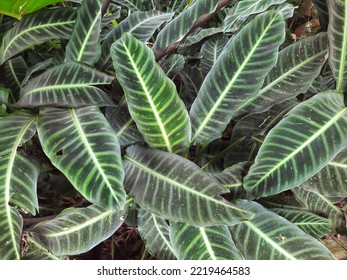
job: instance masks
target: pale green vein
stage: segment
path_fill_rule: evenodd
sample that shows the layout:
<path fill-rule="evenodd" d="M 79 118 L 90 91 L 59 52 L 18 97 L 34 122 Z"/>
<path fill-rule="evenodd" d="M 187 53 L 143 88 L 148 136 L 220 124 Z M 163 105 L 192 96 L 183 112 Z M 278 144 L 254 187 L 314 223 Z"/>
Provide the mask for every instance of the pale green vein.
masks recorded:
<path fill-rule="evenodd" d="M 345 70 L 347 55 L 347 1 L 345 0 L 344 3 L 344 21 L 343 38 L 341 54 L 341 56 L 339 60 L 340 62 L 340 66 L 337 84 L 337 91 L 342 92 L 343 90 L 342 88 L 345 77 Z"/>
<path fill-rule="evenodd" d="M 217 260 L 217 259 L 212 248 L 211 244 L 207 235 L 204 228 L 203 227 L 199 227 L 200 232 L 205 244 L 210 256 L 212 260 Z"/>
<path fill-rule="evenodd" d="M 160 226 L 159 226 L 155 215 L 151 213 L 152 218 L 154 222 L 155 228 L 156 226 L 157 231 L 162 239 L 166 245 L 174 255 L 174 251 L 170 243 L 163 234 Z"/>

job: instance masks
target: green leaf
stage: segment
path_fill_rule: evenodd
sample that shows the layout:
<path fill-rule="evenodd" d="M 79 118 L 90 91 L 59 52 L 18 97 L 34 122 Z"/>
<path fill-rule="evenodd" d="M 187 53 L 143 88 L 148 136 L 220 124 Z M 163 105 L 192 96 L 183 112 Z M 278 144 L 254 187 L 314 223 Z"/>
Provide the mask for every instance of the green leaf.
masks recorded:
<path fill-rule="evenodd" d="M 300 93 L 306 93 L 314 80 L 319 74 L 323 65 L 327 59 L 328 45 L 327 34 L 323 32 L 316 35 L 307 37 L 290 46 L 279 52 L 278 60 L 275 66 L 265 78 L 262 88 L 257 95 L 248 99 L 238 110 L 237 115 L 249 114 L 251 112 L 264 112 L 270 108 L 275 104 L 291 99 L 295 99 Z"/>
<path fill-rule="evenodd" d="M 235 242 L 236 246 L 245 259 L 258 260 L 305 260 L 309 259 L 328 260 L 334 260 L 333 256 L 321 243 L 305 233 L 296 226 L 285 219 L 268 210 L 257 203 L 245 200 L 238 200 L 234 202 L 240 207 L 245 208 L 256 213 L 255 217 L 251 220 L 232 227 L 230 227 L 231 234 Z"/>
<path fill-rule="evenodd" d="M 174 13 L 164 13 L 159 11 L 153 10 L 154 11 L 142 12 L 135 12 L 131 14 L 124 20 L 113 29 L 113 30 L 107 37 L 102 44 L 102 50 L 100 59 L 98 63 L 100 69 L 104 70 L 107 69 L 112 69 L 112 63 L 110 49 L 111 45 L 117 40 L 120 39 L 122 34 L 127 32 L 132 34 L 136 38 L 142 42 L 145 42 L 150 39 L 159 26 L 161 26 L 164 22 L 168 21 L 173 17 Z"/>
<path fill-rule="evenodd" d="M 188 64 L 186 63 L 183 68 L 178 74 L 181 79 L 183 82 L 183 87 L 181 88 L 181 92 L 179 93 L 181 98 L 184 102 L 187 108 L 190 108 L 195 99 L 198 94 L 204 79 L 204 78 L 200 70 L 196 67 L 192 67 Z"/>
<path fill-rule="evenodd" d="M 334 202 L 333 202 L 327 197 L 321 194 L 311 191 L 307 189 L 302 186 L 299 187 L 292 190 L 297 200 L 298 201 L 310 211 L 327 218 L 331 220 L 333 224 L 333 228 L 338 232 L 345 234 L 347 233 L 346 222 L 346 218 L 344 213 L 341 208 L 337 207 Z"/>
<path fill-rule="evenodd" d="M 210 17 L 224 6 L 226 5 L 228 1 L 220 0 L 197 0 L 194 4 L 184 11 L 161 30 L 158 35 L 155 43 L 153 46 L 153 51 L 158 52 L 162 51 L 170 47 L 176 48 L 179 44 L 189 33 L 195 24 L 200 20 L 204 20 L 208 17 Z"/>
<path fill-rule="evenodd" d="M 25 260 L 65 260 L 68 258 L 65 256 L 55 256 L 45 248 L 43 244 L 38 240 L 34 238 L 27 233 L 24 234 L 24 235 L 26 243 L 24 247 L 23 245 L 22 251 L 24 251 L 22 259 Z"/>
<path fill-rule="evenodd" d="M 220 137 L 234 114 L 244 102 L 258 93 L 267 74 L 275 64 L 277 58 L 279 45 L 283 42 L 284 36 L 284 23 L 283 19 L 279 14 L 272 12 L 268 12 L 258 16 L 253 20 L 238 33 L 218 59 L 204 81 L 197 98 L 194 102 L 190 111 L 193 133 L 192 143 L 199 144 L 206 144 Z"/>
<path fill-rule="evenodd" d="M 230 10 L 224 21 L 224 32 L 233 32 L 237 31 L 232 27 L 237 21 L 239 26 L 248 19 L 251 15 L 261 13 L 267 10 L 270 6 L 277 5 L 281 4 L 285 2 L 285 0 L 248 0 L 244 1 L 240 1 L 234 8 Z"/>
<path fill-rule="evenodd" d="M 70 8 L 59 8 L 55 9 L 46 9 L 24 16 L 22 20 L 11 29 L 4 35 L 0 49 L 0 65 L 13 56 L 34 45 L 40 44 L 48 40 L 58 38 L 63 39 L 67 39 L 70 37 L 75 21 L 76 13 L 74 9 Z"/>
<path fill-rule="evenodd" d="M 170 242 L 169 232 L 170 228 L 167 221 L 161 217 L 151 213 L 141 208 L 138 214 L 138 229 L 142 239 L 146 246 L 147 251 L 152 255 L 161 260 L 175 260 L 176 258 L 175 254 Z"/>
<path fill-rule="evenodd" d="M 110 84 L 114 78 L 87 66 L 74 62 L 68 62 L 54 67 L 46 71 L 28 82 L 22 89 L 20 94 L 21 98 L 16 105 L 20 107 L 56 106 L 63 107 L 74 107 L 90 105 L 107 106 L 114 106 L 114 104 L 110 98 L 100 89 L 91 85 L 95 85 Z"/>
<path fill-rule="evenodd" d="M 138 130 L 129 112 L 127 103 L 125 98 L 122 98 L 117 107 L 107 118 L 107 119 L 115 133 L 121 147 L 126 147 L 144 141 L 142 135 Z"/>
<path fill-rule="evenodd" d="M 216 62 L 219 56 L 222 52 L 229 39 L 227 36 L 223 35 L 219 35 L 211 38 L 204 42 L 201 49 L 201 53 L 203 57 L 201 60 L 201 65 L 202 71 L 204 75 L 207 75 L 208 73 Z"/>
<path fill-rule="evenodd" d="M 35 214 L 38 205 L 36 191 L 36 185 L 39 173 L 39 166 L 35 160 L 29 159 L 24 153 L 20 153 L 16 150 L 36 133 L 36 122 L 37 116 L 31 114 L 25 111 L 17 111 L 17 112 L 1 118 L 0 127 L 1 134 L 0 141 L 0 248 L 0 259 L 19 259 L 20 239 L 22 228 L 22 219 L 18 210 L 29 213 Z"/>
<path fill-rule="evenodd" d="M 181 48 L 182 49 L 187 48 L 199 43 L 205 39 L 216 34 L 221 33 L 224 31 L 219 27 L 211 27 L 213 28 L 202 29 L 197 32 L 197 31 L 193 34 L 189 36 L 188 36 L 186 40 L 180 44 L 179 48 L 179 52 Z"/>
<path fill-rule="evenodd" d="M 332 0 L 328 1 L 329 15 L 329 23 L 328 30 L 330 54 L 329 59 L 329 63 L 337 83 L 336 91 L 343 92 L 347 91 L 347 85 L 346 81 L 347 75 L 347 0 Z"/>
<path fill-rule="evenodd" d="M 78 10 L 75 26 L 68 44 L 66 48 L 66 61 L 73 61 L 82 62 L 90 65 L 94 65 L 99 58 L 101 53 L 101 47 L 99 41 L 99 35 L 101 31 L 101 9 L 103 1 L 101 0 L 84 0 Z"/>
<path fill-rule="evenodd" d="M 168 77 L 172 78 L 182 70 L 184 66 L 185 62 L 185 60 L 183 56 L 179 54 L 174 54 L 164 58 L 158 62 L 160 66 Z"/>
<path fill-rule="evenodd" d="M 131 11 L 141 11 L 143 6 L 141 0 L 114 0 L 113 2 L 126 7 L 127 8 Z"/>
<path fill-rule="evenodd" d="M 30 235 L 32 235 L 34 239 L 38 239 L 43 246 L 45 248 L 55 256 L 72 255 L 83 253 L 88 251 L 109 237 L 123 224 L 124 218 L 124 211 L 118 211 L 106 210 L 96 205 L 92 205 L 85 208 L 69 208 L 60 213 L 57 217 L 52 220 L 39 223 L 38 225 L 28 231 Z"/>
<path fill-rule="evenodd" d="M 323 94 L 319 94 L 299 105 L 290 111 L 285 119 L 278 123 L 276 127 L 272 129 L 265 139 L 263 144 L 260 149 L 254 163 L 251 167 L 248 174 L 244 179 L 245 189 L 257 196 L 267 196 L 291 189 L 303 183 L 327 164 L 341 149 L 347 145 L 347 137 L 344 131 L 347 126 L 347 109 L 344 105 L 343 96 L 335 92 L 328 92 Z M 321 151 L 319 154 L 315 151 Z"/>
<path fill-rule="evenodd" d="M 65 109 L 45 108 L 41 110 L 38 125 L 38 134 L 44 151 L 54 165 L 61 170 L 73 185 L 86 199 L 107 209 L 114 210 L 123 210 L 126 196 L 123 186 L 123 180 L 124 174 L 121 161 L 120 148 L 117 139 L 105 118 L 97 107 L 85 107 L 78 109 Z"/>
<path fill-rule="evenodd" d="M 219 195 L 226 192 L 225 188 L 216 181 L 192 162 L 177 155 L 158 150 L 137 146 L 135 147 L 129 147 L 126 151 L 126 155 L 123 164 L 125 172 L 125 187 L 129 195 L 133 197 L 136 203 L 148 211 L 168 220 L 188 223 L 197 226 L 207 226 L 221 224 L 226 224 L 231 225 L 252 217 L 252 213 L 241 209 L 228 202 Z"/>
<path fill-rule="evenodd" d="M 343 197 L 347 197 L 347 148 L 344 148 L 341 152 L 337 154 L 335 158 L 330 161 L 326 166 L 313 176 L 308 179 L 303 185 L 303 187 L 310 191 L 316 192 L 322 195 L 327 196 L 332 196 L 336 197 L 340 196 Z"/>
<path fill-rule="evenodd" d="M 331 232 L 332 228 L 332 221 L 328 219 L 322 217 L 311 212 L 306 211 L 289 209 L 277 208 L 271 208 L 270 210 L 274 212 L 278 215 L 286 219 L 314 238 L 318 239 Z"/>
<path fill-rule="evenodd" d="M 33 0 L 21 0 L 11 1 L 5 0 L 0 2 L 0 14 L 4 14 L 15 18 L 20 19 L 24 16 L 23 15 L 29 14 L 42 9 L 43 7 L 65 1 L 66 0 L 39 0 L 41 1 Z"/>
<path fill-rule="evenodd" d="M 165 74 L 158 64 L 156 64 L 154 56 L 152 52 L 149 48 L 129 34 L 125 34 L 122 38 L 112 45 L 111 49 L 111 53 L 118 81 L 122 86 L 124 90 L 130 113 L 143 137 L 150 147 L 167 150 L 171 153 L 182 153 L 186 151 L 189 145 L 191 129 L 188 114 L 184 104 L 179 97 L 174 84 Z"/>
<path fill-rule="evenodd" d="M 245 172 L 246 166 L 246 162 L 241 162 L 225 169 L 224 171 L 220 173 L 216 173 L 212 174 L 214 178 L 216 178 L 225 188 L 229 190 L 228 196 L 228 200 L 243 198 L 246 199 L 254 199 L 254 197 L 246 192 L 243 187 L 243 173 Z"/>
<path fill-rule="evenodd" d="M 9 60 L 5 63 L 5 68 L 6 78 L 10 86 L 12 95 L 14 100 L 18 100 L 19 94 L 22 87 L 22 83 L 26 75 L 26 73 L 28 69 L 28 67 L 25 61 L 22 56 L 19 56 Z"/>
<path fill-rule="evenodd" d="M 177 256 L 179 260 L 238 260 L 242 259 L 233 241 L 227 226 L 199 227 L 194 227 L 188 224 L 171 222 L 170 225 L 170 238 Z"/>

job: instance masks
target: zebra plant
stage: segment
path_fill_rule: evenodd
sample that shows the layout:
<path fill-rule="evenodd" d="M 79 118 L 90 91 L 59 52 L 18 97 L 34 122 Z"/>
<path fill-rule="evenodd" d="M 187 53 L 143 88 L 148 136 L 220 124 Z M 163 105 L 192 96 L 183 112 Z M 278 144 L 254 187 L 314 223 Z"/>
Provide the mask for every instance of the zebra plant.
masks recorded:
<path fill-rule="evenodd" d="M 347 196 L 347 161 L 345 156 L 347 147 L 347 111 L 344 101 L 347 80 L 346 17 L 347 1 L 314 1 L 327 28 L 294 43 L 286 39 L 286 22 L 293 14 L 296 7 L 284 0 L 231 1 L 225 0 L 165 1 L 128 0 L 124 1 L 83 0 L 51 5 L 44 8 L 35 6 L 36 1 L 25 1 L 29 11 L 21 14 L 11 4 L 0 6 L 0 62 L 1 66 L 0 111 L 0 259 L 64 259 L 88 251 L 115 233 L 131 216 L 149 253 L 159 259 L 334 259 L 334 255 L 318 240 L 328 233 L 346 234 L 346 220 L 342 202 Z M 73 193 L 69 206 L 51 204 L 47 212 L 47 194 L 53 190 L 62 194 Z M 47 5 L 61 1 L 47 1 Z"/>

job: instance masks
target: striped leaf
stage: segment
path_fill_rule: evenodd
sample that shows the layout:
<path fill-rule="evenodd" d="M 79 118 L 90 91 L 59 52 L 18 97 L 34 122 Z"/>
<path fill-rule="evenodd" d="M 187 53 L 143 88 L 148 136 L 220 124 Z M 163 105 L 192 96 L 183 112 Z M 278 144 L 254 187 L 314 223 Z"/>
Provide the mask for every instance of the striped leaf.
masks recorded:
<path fill-rule="evenodd" d="M 315 213 L 319 215 L 327 218 L 331 220 L 333 224 L 333 229 L 343 234 L 347 234 L 346 222 L 346 218 L 345 214 L 342 209 L 335 205 L 334 201 L 332 201 L 327 197 L 323 195 L 309 190 L 301 186 L 292 190 L 295 196 L 296 200 L 300 202 L 304 206 L 305 206 L 307 210 Z"/>
<path fill-rule="evenodd" d="M 116 109 L 114 109 L 112 113 L 107 118 L 107 119 L 115 133 L 120 145 L 122 148 L 144 141 L 142 136 L 135 124 L 129 112 L 127 103 L 125 98 L 122 98 Z"/>
<path fill-rule="evenodd" d="M 347 148 L 344 148 L 341 152 L 336 155 L 336 157 L 332 160 L 322 169 L 316 174 L 308 179 L 302 186 L 308 190 L 318 193 L 325 196 L 332 196 L 336 197 L 339 196 L 343 197 L 347 197 Z"/>
<path fill-rule="evenodd" d="M 1 1 L 0 6 L 0 14 L 4 14 L 19 19 L 21 19 L 23 15 L 29 14 L 41 9 L 49 5 L 65 1 L 63 0 L 44 0 L 36 1 L 30 0 L 32 1 L 24 0 L 17 0 L 15 1 Z"/>
<path fill-rule="evenodd" d="M 179 54 L 174 54 L 164 58 L 158 62 L 160 66 L 165 73 L 168 77 L 172 78 L 182 70 L 184 66 L 185 62 L 185 60 L 183 56 Z"/>
<path fill-rule="evenodd" d="M 22 259 L 25 260 L 67 260 L 67 256 L 56 256 L 49 252 L 40 241 L 31 236 L 27 233 L 24 234 L 26 243 L 22 248 L 22 255 L 23 255 Z"/>
<path fill-rule="evenodd" d="M 127 148 L 125 159 L 123 163 L 125 174 L 125 187 L 129 195 L 133 197 L 136 203 L 148 211 L 168 220 L 182 222 L 198 226 L 208 226 L 220 224 L 226 224 L 230 225 L 238 223 L 242 220 L 246 220 L 252 217 L 252 213 L 241 209 L 223 199 L 220 195 L 226 192 L 225 188 L 216 181 L 192 162 L 177 155 L 168 153 L 163 151 L 136 146 Z"/>
<path fill-rule="evenodd" d="M 232 28 L 237 21 L 239 26 L 244 22 L 252 15 L 264 12 L 271 6 L 281 4 L 285 2 L 285 0 L 244 0 L 237 3 L 236 7 L 230 10 L 224 21 L 224 32 L 234 32 L 238 29 Z"/>
<path fill-rule="evenodd" d="M 111 53 L 118 81 L 122 86 L 124 90 L 130 113 L 143 137 L 150 147 L 162 149 L 166 150 L 172 153 L 182 153 L 186 151 L 189 144 L 191 128 L 187 111 L 183 102 L 179 97 L 174 84 L 165 74 L 158 64 L 156 64 L 154 56 L 151 50 L 145 45 L 136 39 L 130 34 L 126 34 L 112 46 Z"/>
<path fill-rule="evenodd" d="M 181 8 L 185 3 L 187 0 L 172 0 L 170 4 L 170 8 L 174 11 L 179 13 L 184 9 L 182 8 Z"/>
<path fill-rule="evenodd" d="M 312 1 L 319 13 L 319 20 L 322 30 L 327 31 L 328 26 L 329 22 L 329 16 L 327 0 L 312 0 Z"/>
<path fill-rule="evenodd" d="M 197 67 L 193 67 L 186 63 L 183 68 L 178 74 L 182 81 L 183 81 L 183 85 L 179 94 L 181 98 L 184 102 L 187 108 L 189 109 L 194 101 L 199 92 L 200 89 L 203 82 L 204 78 L 201 72 Z"/>
<path fill-rule="evenodd" d="M 214 178 L 216 178 L 225 188 L 229 190 L 228 196 L 228 200 L 237 199 L 254 199 L 254 197 L 246 192 L 243 187 L 243 173 L 245 172 L 246 166 L 246 162 L 241 162 L 225 169 L 224 171 L 220 173 L 216 173 L 212 174 Z"/>
<path fill-rule="evenodd" d="M 201 49 L 201 53 L 203 57 L 201 60 L 201 65 L 202 71 L 204 75 L 207 75 L 208 73 L 216 62 L 219 56 L 222 52 L 229 39 L 227 36 L 223 35 L 217 35 L 219 36 L 215 36 L 208 40 L 204 42 Z"/>
<path fill-rule="evenodd" d="M 114 3 L 121 5 L 127 8 L 131 11 L 141 11 L 143 7 L 142 7 L 143 5 L 141 1 L 142 0 L 113 0 Z"/>
<path fill-rule="evenodd" d="M 70 37 L 75 21 L 76 13 L 74 9 L 70 8 L 60 8 L 56 9 L 46 9 L 24 16 L 21 21 L 17 24 L 4 35 L 0 49 L 0 65 L 13 56 L 34 45 L 40 44 L 48 40 L 58 38 L 63 39 L 67 39 Z"/>
<path fill-rule="evenodd" d="M 146 246 L 147 251 L 158 259 L 163 260 L 175 260 L 176 258 L 174 251 L 170 242 L 169 231 L 170 228 L 167 221 L 161 217 L 151 213 L 143 209 L 140 209 L 138 215 L 138 229 L 142 239 Z"/>
<path fill-rule="evenodd" d="M 298 94 L 307 92 L 315 78 L 318 76 L 327 58 L 328 46 L 327 34 L 323 32 L 316 35 L 307 37 L 290 46 L 279 52 L 278 60 L 275 66 L 266 77 L 263 85 L 258 95 L 248 99 L 238 110 L 237 115 L 243 115 L 252 112 L 260 113 L 269 109 L 274 105 L 290 99 L 295 99 Z"/>
<path fill-rule="evenodd" d="M 101 31 L 101 9 L 103 1 L 101 0 L 84 0 L 78 10 L 76 22 L 70 39 L 67 45 L 66 50 L 66 61 L 73 61 L 82 62 L 90 65 L 94 65 L 99 58 L 101 53 L 101 47 L 99 41 L 99 35 Z"/>
<path fill-rule="evenodd" d="M 14 100 L 18 100 L 19 94 L 20 91 L 22 87 L 22 83 L 26 75 L 26 73 L 28 69 L 28 67 L 25 61 L 22 56 L 19 56 L 9 60 L 5 63 L 5 68 L 6 78 L 9 84 L 11 89 L 11 93 L 14 99 Z"/>
<path fill-rule="evenodd" d="M 37 225 L 28 231 L 30 235 L 32 235 L 34 239 L 38 239 L 47 250 L 56 256 L 73 255 L 79 254 L 88 251 L 109 237 L 123 224 L 124 218 L 124 211 L 120 211 L 106 210 L 96 205 L 92 205 L 85 208 L 67 208 L 52 220 L 42 222 Z"/>
<path fill-rule="evenodd" d="M 279 122 L 277 126 L 270 131 L 259 151 L 254 163 L 251 167 L 248 174 L 244 179 L 245 189 L 257 196 L 267 196 L 291 189 L 303 183 L 326 165 L 341 149 L 347 145 L 347 137 L 344 131 L 347 127 L 347 109 L 344 104 L 343 96 L 335 92 L 329 92 L 317 95 L 296 107 L 289 112 L 286 118 Z M 319 154 L 315 151 L 321 151 Z"/>
<path fill-rule="evenodd" d="M 38 208 L 38 204 L 36 192 L 36 186 L 39 173 L 39 166 L 34 159 L 30 159 L 22 152 L 16 151 L 36 133 L 36 122 L 37 116 L 31 114 L 25 111 L 18 111 L 0 119 L 0 129 L 1 133 L 0 142 L 0 249 L 0 259 L 20 259 L 20 238 L 22 230 L 22 219 L 18 210 L 27 213 L 35 214 Z"/>
<path fill-rule="evenodd" d="M 227 226 L 199 227 L 195 227 L 187 224 L 172 222 L 170 225 L 170 238 L 177 256 L 179 260 L 238 260 L 242 259 L 233 241 Z"/>
<path fill-rule="evenodd" d="M 38 130 L 38 134 L 44 151 L 51 161 L 59 170 L 63 172 L 76 189 L 87 199 L 91 202 L 100 205 L 106 209 L 115 210 L 123 209 L 126 196 L 123 186 L 123 181 L 124 173 L 122 167 L 119 144 L 117 139 L 105 118 L 97 107 L 86 107 L 78 109 L 65 109 L 45 108 L 40 111 Z"/>
<path fill-rule="evenodd" d="M 194 34 L 188 36 L 186 40 L 180 44 L 179 51 L 182 49 L 187 48 L 199 43 L 205 39 L 206 39 L 209 37 L 219 33 L 221 33 L 224 31 L 219 27 L 211 27 L 213 28 L 202 29 L 198 31 L 194 32 Z"/>
<path fill-rule="evenodd" d="M 39 75 L 39 73 L 41 73 L 47 70 L 53 63 L 53 58 L 52 58 L 39 62 L 34 65 L 27 70 L 26 75 L 21 84 L 21 87 L 28 83 L 29 80 L 35 75 Z"/>
<path fill-rule="evenodd" d="M 132 34 L 136 38 L 142 42 L 145 42 L 150 39 L 159 26 L 161 26 L 164 22 L 168 21 L 173 17 L 174 13 L 164 13 L 159 11 L 153 10 L 154 11 L 140 12 L 135 12 L 131 14 L 124 20 L 113 29 L 113 30 L 107 37 L 102 44 L 102 50 L 100 59 L 98 63 L 99 67 L 103 70 L 108 69 L 112 69 L 112 63 L 110 49 L 111 45 L 117 40 L 120 39 L 122 34 L 126 32 Z"/>
<path fill-rule="evenodd" d="M 210 17 L 217 12 L 229 2 L 224 0 L 197 0 L 189 8 L 185 10 L 178 16 L 168 24 L 160 31 L 158 35 L 155 43 L 153 46 L 153 51 L 156 52 L 162 51 L 170 47 L 174 49 L 178 46 L 181 41 L 187 36 L 193 27 L 195 23 L 203 18 Z"/>
<path fill-rule="evenodd" d="M 234 112 L 250 98 L 258 94 L 266 75 L 276 63 L 279 45 L 283 42 L 284 36 L 284 22 L 282 16 L 274 12 L 268 12 L 256 17 L 237 34 L 221 55 L 205 79 L 198 95 L 192 106 L 190 113 L 193 131 L 193 136 L 192 143 L 199 144 L 207 144 L 213 140 L 219 138 L 233 116 Z"/>
<path fill-rule="evenodd" d="M 21 93 L 20 91 L 21 98 L 16 105 L 20 107 L 56 106 L 63 107 L 74 107 L 90 105 L 107 106 L 114 106 L 113 102 L 103 91 L 96 87 L 91 86 L 94 85 L 110 84 L 114 78 L 85 65 L 73 62 L 67 62 L 67 63 L 56 66 L 48 70 L 31 80 L 23 87 Z"/>
<path fill-rule="evenodd" d="M 254 260 L 317 260 L 334 260 L 333 256 L 321 243 L 305 233 L 295 225 L 290 222 L 258 204 L 247 200 L 239 200 L 234 203 L 242 208 L 246 208 L 250 211 L 256 212 L 255 217 L 251 220 L 232 227 L 230 227 L 231 234 L 235 242 L 236 246 L 245 259 Z"/>
<path fill-rule="evenodd" d="M 289 209 L 277 208 L 271 208 L 270 210 L 274 212 L 278 215 L 285 218 L 292 223 L 297 226 L 303 231 L 311 236 L 316 239 L 322 238 L 326 234 L 332 231 L 332 221 L 328 219 L 322 217 L 311 212 L 306 211 Z"/>
<path fill-rule="evenodd" d="M 330 54 L 329 59 L 329 63 L 337 83 L 336 89 L 340 92 L 344 92 L 347 91 L 347 28 L 347 0 L 332 0 L 328 1 L 329 15 L 329 23 L 328 30 Z"/>

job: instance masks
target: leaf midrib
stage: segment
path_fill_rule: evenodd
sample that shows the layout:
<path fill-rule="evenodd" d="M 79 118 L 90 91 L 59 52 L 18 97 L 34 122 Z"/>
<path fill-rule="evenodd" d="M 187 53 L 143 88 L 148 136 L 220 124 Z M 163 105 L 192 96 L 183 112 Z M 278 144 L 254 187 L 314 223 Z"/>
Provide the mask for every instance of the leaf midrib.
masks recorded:
<path fill-rule="evenodd" d="M 347 55 L 347 0 L 345 0 L 344 3 L 345 4 L 344 11 L 344 24 L 343 37 L 342 44 L 341 57 L 339 61 L 342 63 L 340 63 L 339 74 L 337 84 L 337 90 L 338 92 L 342 92 L 343 90 L 343 86 L 345 75 L 345 71 Z"/>
<path fill-rule="evenodd" d="M 262 176 L 251 188 L 255 188 L 265 180 L 269 176 L 275 171 L 278 169 L 288 161 L 314 141 L 327 130 L 336 122 L 347 112 L 347 108 L 343 108 L 335 117 L 331 119 L 316 132 L 290 154 L 285 158 L 282 160 L 271 169 Z"/>
<path fill-rule="evenodd" d="M 55 232 L 51 233 L 43 234 L 44 236 L 53 238 L 58 237 L 59 237 L 77 232 L 79 232 L 83 229 L 89 226 L 102 220 L 108 216 L 109 216 L 116 211 L 114 211 L 108 210 L 82 223 L 78 223 L 77 225 L 71 228 L 69 228 L 65 230 L 64 229 L 60 232 Z"/>
<path fill-rule="evenodd" d="M 17 242 L 15 234 L 13 230 L 12 223 L 11 211 L 11 207 L 9 204 L 11 197 L 10 188 L 11 190 L 11 182 L 12 176 L 11 176 L 14 163 L 16 155 L 17 155 L 17 148 L 21 143 L 24 136 L 26 132 L 31 125 L 31 124 L 37 120 L 37 116 L 33 116 L 26 124 L 21 130 L 16 139 L 12 147 L 12 151 L 9 156 L 9 161 L 7 167 L 6 173 L 5 188 L 5 202 L 6 214 L 9 224 L 11 225 L 10 228 L 11 241 L 13 245 L 17 244 Z M 17 259 L 20 259 L 19 251 L 18 253 L 16 249 L 15 251 Z"/>
<path fill-rule="evenodd" d="M 273 248 L 289 259 L 291 260 L 295 260 L 297 259 L 288 252 L 271 239 L 267 234 L 262 231 L 255 225 L 250 221 L 247 221 L 243 223 L 248 226 L 248 228 L 254 232 L 261 238 L 266 242 L 271 245 L 272 249 Z"/>
<path fill-rule="evenodd" d="M 123 40 L 122 39 L 122 43 L 125 50 L 132 66 L 135 71 L 135 72 L 148 101 L 150 105 L 152 111 L 158 124 L 164 141 L 168 152 L 173 153 L 173 148 L 171 143 L 170 142 L 169 136 L 162 121 L 159 113 L 154 102 L 145 82 L 132 56 L 131 52 L 128 48 L 125 41 Z"/>
<path fill-rule="evenodd" d="M 117 195 L 112 187 L 112 185 L 107 177 L 94 152 L 87 138 L 76 113 L 75 109 L 70 109 L 70 111 L 72 118 L 73 122 L 82 141 L 87 150 L 88 153 L 102 178 L 104 183 L 105 183 L 107 188 L 109 189 L 110 193 L 118 205 L 121 205 L 117 196 Z"/>
<path fill-rule="evenodd" d="M 13 39 L 9 42 L 4 50 L 2 57 L 2 61 L 4 61 L 4 59 L 8 50 L 12 45 L 12 43 L 20 37 L 24 36 L 26 33 L 40 29 L 47 27 L 52 27 L 59 26 L 63 25 L 72 24 L 76 21 L 74 20 L 69 20 L 71 21 L 60 22 L 52 24 L 45 24 L 32 27 L 33 28 L 26 29 L 12 38 Z"/>
<path fill-rule="evenodd" d="M 202 237 L 204 241 L 204 243 L 209 254 L 212 260 L 217 260 L 216 256 L 215 255 L 209 239 L 204 228 L 203 227 L 199 227 L 199 230 Z"/>

